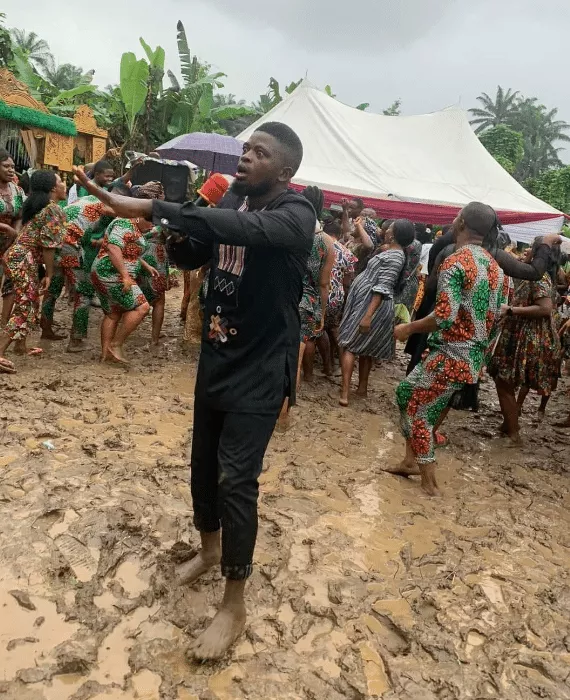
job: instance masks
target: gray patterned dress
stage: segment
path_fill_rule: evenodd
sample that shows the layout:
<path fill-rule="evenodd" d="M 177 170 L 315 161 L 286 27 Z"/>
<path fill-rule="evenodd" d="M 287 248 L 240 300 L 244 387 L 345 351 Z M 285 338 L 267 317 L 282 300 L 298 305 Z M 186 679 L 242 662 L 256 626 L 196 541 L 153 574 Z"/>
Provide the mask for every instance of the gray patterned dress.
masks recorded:
<path fill-rule="evenodd" d="M 400 277 L 406 258 L 403 250 L 391 249 L 374 256 L 369 262 L 366 268 L 355 280 L 350 289 L 339 329 L 338 345 L 358 356 L 373 357 L 377 359 L 393 359 L 395 350 L 394 333 L 394 289 Z M 367 310 L 374 293 L 381 294 L 384 299 L 373 317 L 369 333 L 363 334 L 359 332 L 359 325 Z"/>

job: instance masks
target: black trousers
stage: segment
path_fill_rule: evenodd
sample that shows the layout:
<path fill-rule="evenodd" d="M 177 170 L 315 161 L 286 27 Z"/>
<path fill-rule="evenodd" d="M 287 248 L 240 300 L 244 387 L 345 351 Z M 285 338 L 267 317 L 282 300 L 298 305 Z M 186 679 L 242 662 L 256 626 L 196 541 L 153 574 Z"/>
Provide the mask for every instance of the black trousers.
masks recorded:
<path fill-rule="evenodd" d="M 258 478 L 261 473 L 264 455 L 279 414 L 267 415 L 224 412 L 213 409 L 197 399 L 195 404 L 191 458 L 191 489 L 194 512 L 194 525 L 200 532 L 214 532 L 222 528 L 222 576 L 235 580 L 241 580 L 251 576 L 253 555 L 258 528 L 257 503 L 259 489 Z"/>

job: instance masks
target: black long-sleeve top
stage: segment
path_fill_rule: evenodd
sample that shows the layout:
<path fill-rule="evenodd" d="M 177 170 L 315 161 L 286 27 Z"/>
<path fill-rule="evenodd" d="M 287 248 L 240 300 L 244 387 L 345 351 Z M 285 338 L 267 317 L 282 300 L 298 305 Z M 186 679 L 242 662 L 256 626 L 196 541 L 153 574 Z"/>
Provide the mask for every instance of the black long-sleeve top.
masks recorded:
<path fill-rule="evenodd" d="M 189 203 L 181 205 L 153 200 L 153 222 L 185 234 L 179 243 L 169 240 L 168 249 L 170 260 L 183 269 L 195 269 L 211 261 L 205 308 L 202 342 L 195 393 L 197 397 L 215 409 L 232 412 L 270 414 L 278 412 L 286 395 L 295 398 L 296 371 L 300 340 L 300 321 L 298 307 L 302 294 L 302 285 L 315 231 L 316 216 L 310 202 L 295 192 L 286 191 L 261 211 L 238 211 L 244 202 L 232 194 L 227 194 L 216 209 L 201 208 Z"/>
<path fill-rule="evenodd" d="M 437 294 L 438 270 L 444 259 L 454 251 L 454 239 L 453 232 L 451 231 L 436 240 L 430 251 L 428 265 L 429 274 L 425 283 L 424 296 L 416 314 L 416 319 L 424 318 L 434 310 Z M 544 243 L 536 251 L 530 264 L 523 263 L 510 254 L 502 250 L 498 250 L 495 255 L 495 259 L 506 275 L 516 279 L 522 279 L 534 281 L 541 279 L 546 270 L 550 254 L 550 247 Z M 414 334 L 409 337 L 405 347 L 405 352 L 411 356 L 408 372 L 412 370 L 419 361 L 427 345 L 428 334 Z"/>

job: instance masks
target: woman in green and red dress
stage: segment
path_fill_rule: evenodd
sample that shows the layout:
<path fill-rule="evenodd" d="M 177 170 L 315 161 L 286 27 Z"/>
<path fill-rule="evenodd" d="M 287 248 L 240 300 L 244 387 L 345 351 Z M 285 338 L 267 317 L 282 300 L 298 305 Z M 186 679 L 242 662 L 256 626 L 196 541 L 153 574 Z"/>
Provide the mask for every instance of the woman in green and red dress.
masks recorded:
<path fill-rule="evenodd" d="M 6 149 L 0 149 L 0 257 L 16 239 L 22 224 L 22 210 L 25 197 L 23 190 L 15 181 L 15 165 L 11 155 Z M 2 327 L 7 323 L 13 303 L 13 290 L 9 281 L 6 277 L 2 286 L 2 295 L 4 299 L 2 313 Z"/>
<path fill-rule="evenodd" d="M 17 349 L 20 354 L 36 355 L 42 352 L 39 347 L 26 351 L 26 338 L 38 323 L 40 297 L 48 288 L 54 273 L 54 265 L 56 250 L 61 246 L 65 231 L 65 215 L 56 202 L 65 197 L 65 185 L 54 171 L 40 170 L 33 174 L 30 182 L 31 190 L 30 195 L 24 203 L 22 221 L 24 225 L 16 242 L 7 250 L 2 259 L 5 274 L 14 291 L 14 303 L 9 319 L 0 336 L 0 371 L 11 373 L 15 371 L 14 364 L 4 357 L 4 353 L 13 340 L 17 342 Z M 46 274 L 40 284 L 38 269 L 42 263 L 45 267 Z"/>
<path fill-rule="evenodd" d="M 147 247 L 142 256 L 143 270 L 138 280 L 140 286 L 147 300 L 152 307 L 152 331 L 151 342 L 154 347 L 158 345 L 164 320 L 165 306 L 165 296 L 168 288 L 169 270 L 164 234 L 160 226 L 155 226 L 145 236 Z"/>
<path fill-rule="evenodd" d="M 554 245 L 551 249 L 546 272 L 539 281 L 519 281 L 515 287 L 513 303 L 506 311 L 501 334 L 488 368 L 489 375 L 493 378 L 496 384 L 504 420 L 501 430 L 515 441 L 519 441 L 519 415 L 530 389 L 541 395 L 539 418 L 543 418 L 550 395 L 556 389 L 562 360 L 562 348 L 554 316 L 556 308 L 557 292 L 556 285 L 560 248 Z M 527 252 L 525 262 L 530 263 L 544 239 L 538 236 Z M 519 389 L 518 399 L 514 394 Z"/>
<path fill-rule="evenodd" d="M 101 249 L 91 269 L 91 280 L 99 297 L 105 315 L 101 327 L 102 360 L 127 363 L 123 349 L 124 344 L 129 335 L 138 327 L 150 310 L 150 306 L 142 290 L 136 280 L 140 278 L 145 267 L 141 258 L 148 246 L 144 235 L 152 229 L 152 224 L 142 219 L 115 218 L 107 228 Z M 164 191 L 160 182 L 151 182 L 138 188 L 134 196 L 141 198 L 157 198 L 164 197 Z"/>

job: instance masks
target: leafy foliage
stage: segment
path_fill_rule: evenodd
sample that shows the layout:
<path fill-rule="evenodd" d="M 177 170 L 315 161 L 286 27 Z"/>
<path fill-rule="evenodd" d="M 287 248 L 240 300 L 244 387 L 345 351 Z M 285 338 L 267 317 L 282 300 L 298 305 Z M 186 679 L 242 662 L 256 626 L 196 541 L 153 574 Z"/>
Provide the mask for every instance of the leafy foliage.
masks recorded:
<path fill-rule="evenodd" d="M 548 170 L 541 173 L 538 177 L 528 179 L 524 184 L 527 189 L 533 194 L 558 209 L 565 212 L 570 212 L 570 166 Z"/>
<path fill-rule="evenodd" d="M 538 98 L 526 98 L 517 91 L 505 90 L 499 86 L 494 100 L 485 92 L 477 98 L 483 108 L 470 109 L 473 118 L 470 123 L 476 127 L 476 133 L 485 134 L 500 126 L 504 126 L 522 134 L 524 153 L 518 162 L 508 159 L 516 166 L 512 169 L 509 163 L 502 163 L 519 181 L 523 182 L 531 178 L 535 178 L 541 173 L 552 168 L 560 168 L 562 164 L 559 155 L 561 149 L 558 143 L 570 141 L 570 136 L 565 132 L 570 128 L 570 124 L 556 118 L 558 110 L 548 108 L 539 102 Z M 501 153 L 503 158 L 508 157 Z"/>
<path fill-rule="evenodd" d="M 388 116 L 399 116 L 401 112 L 402 99 L 398 99 L 393 102 L 387 109 L 383 110 L 383 115 Z"/>
<path fill-rule="evenodd" d="M 9 30 L 5 28 L 4 24 L 6 15 L 0 11 L 0 67 L 6 67 L 10 66 L 13 60 L 13 49 L 11 36 Z"/>
<path fill-rule="evenodd" d="M 482 143 L 489 152 L 510 174 L 514 173 L 515 169 L 524 157 L 524 140 L 522 134 L 502 124 L 487 130 L 481 134 L 480 139 Z"/>

